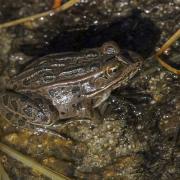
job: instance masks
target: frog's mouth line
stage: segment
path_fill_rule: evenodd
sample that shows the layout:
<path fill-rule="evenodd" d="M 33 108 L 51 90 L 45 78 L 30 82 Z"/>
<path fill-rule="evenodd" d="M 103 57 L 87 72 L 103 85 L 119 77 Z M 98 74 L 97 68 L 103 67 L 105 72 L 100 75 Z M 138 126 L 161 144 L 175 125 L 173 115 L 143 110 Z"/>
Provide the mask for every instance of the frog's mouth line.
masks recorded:
<path fill-rule="evenodd" d="M 136 62 L 138 63 L 133 63 L 135 64 L 131 66 L 131 68 L 126 69 L 114 80 L 106 86 L 96 91 L 85 95 L 87 98 L 91 98 L 99 94 L 100 93 L 104 92 L 102 91 L 117 89 L 115 88 L 119 87 L 133 77 L 137 72 L 141 66 L 143 64 L 140 62 Z"/>

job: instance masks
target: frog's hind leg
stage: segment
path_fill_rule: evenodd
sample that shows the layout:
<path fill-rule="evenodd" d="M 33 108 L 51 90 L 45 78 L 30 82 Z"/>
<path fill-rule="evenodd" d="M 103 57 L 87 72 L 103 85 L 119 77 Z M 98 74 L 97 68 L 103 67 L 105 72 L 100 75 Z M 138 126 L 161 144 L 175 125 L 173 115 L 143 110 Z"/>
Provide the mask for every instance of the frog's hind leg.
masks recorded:
<path fill-rule="evenodd" d="M 2 117 L 12 124 L 19 127 L 19 126 L 24 127 L 28 126 L 31 124 L 38 125 L 47 126 L 51 125 L 53 121 L 57 118 L 58 118 L 58 113 L 49 102 L 41 98 L 37 99 L 32 99 L 26 95 L 21 94 L 11 91 L 7 91 L 0 94 L 0 113 Z"/>

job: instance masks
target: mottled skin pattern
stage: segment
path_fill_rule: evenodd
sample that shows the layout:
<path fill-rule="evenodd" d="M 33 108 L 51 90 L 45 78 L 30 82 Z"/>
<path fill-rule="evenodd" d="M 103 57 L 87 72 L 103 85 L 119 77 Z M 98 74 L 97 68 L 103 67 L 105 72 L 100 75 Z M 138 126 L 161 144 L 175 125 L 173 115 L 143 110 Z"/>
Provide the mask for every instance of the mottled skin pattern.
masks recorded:
<path fill-rule="evenodd" d="M 99 107 L 108 97 L 112 90 L 122 85 L 130 79 L 138 70 L 142 63 L 141 58 L 136 54 L 130 51 L 120 50 L 116 44 L 112 42 L 104 43 L 100 48 L 83 50 L 80 52 L 72 52 L 49 55 L 35 60 L 34 62 L 24 68 L 22 72 L 18 74 L 8 82 L 7 82 L 5 90 L 0 94 L 0 113 L 4 118 L 14 125 L 20 126 L 24 126 L 28 123 L 31 124 L 47 126 L 55 124 L 58 122 L 71 118 L 85 118 L 92 119 L 94 108 Z"/>

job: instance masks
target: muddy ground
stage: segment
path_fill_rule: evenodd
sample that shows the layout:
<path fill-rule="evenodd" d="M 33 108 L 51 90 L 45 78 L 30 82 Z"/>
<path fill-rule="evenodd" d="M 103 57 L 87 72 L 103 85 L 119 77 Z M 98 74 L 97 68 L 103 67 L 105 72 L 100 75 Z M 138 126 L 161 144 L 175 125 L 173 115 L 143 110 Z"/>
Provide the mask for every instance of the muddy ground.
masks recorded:
<path fill-rule="evenodd" d="M 78 51 L 82 49 L 96 47 L 107 41 L 114 41 L 123 49 L 127 49 L 132 50 L 140 54 L 144 59 L 143 66 L 138 74 L 124 87 L 119 88 L 112 92 L 111 96 L 107 101 L 108 105 L 108 109 L 102 122 L 94 125 L 91 121 L 74 121 L 56 130 L 60 136 L 42 128 L 24 129 L 12 126 L 1 117 L 0 126 L 0 140 L 9 146 L 35 159 L 42 164 L 71 178 L 78 179 L 160 179 L 164 180 L 169 179 L 180 179 L 180 141 L 179 137 L 180 107 L 180 85 L 179 76 L 167 70 L 159 64 L 153 56 L 158 48 L 174 33 L 180 28 L 180 0 L 131 0 L 127 1 L 123 0 L 82 0 L 81 3 L 76 5 L 65 12 L 57 14 L 28 23 L 4 29 L 0 29 L 0 56 L 1 88 L 3 91 L 3 85 L 5 81 L 12 77 L 21 70 L 24 64 L 29 61 L 50 53 L 57 53 L 68 51 Z M 52 8 L 53 0 L 28 0 L 6 1 L 0 0 L 0 23 L 42 12 Z M 48 179 L 34 169 L 27 168 L 26 166 L 1 152 L 1 161 L 6 171 L 13 180 L 20 179 Z M 170 51 L 170 60 L 174 67 L 179 68 L 179 41 L 176 41 Z"/>

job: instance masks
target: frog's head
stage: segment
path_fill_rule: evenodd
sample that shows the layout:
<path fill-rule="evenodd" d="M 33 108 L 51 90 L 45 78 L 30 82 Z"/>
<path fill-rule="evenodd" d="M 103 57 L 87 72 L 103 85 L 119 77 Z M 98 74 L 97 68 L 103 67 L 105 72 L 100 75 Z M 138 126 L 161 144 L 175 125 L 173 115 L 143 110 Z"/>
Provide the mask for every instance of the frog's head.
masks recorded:
<path fill-rule="evenodd" d="M 120 49 L 116 43 L 112 42 L 108 42 L 103 44 L 100 48 L 100 52 L 101 52 L 104 58 L 101 66 L 99 76 L 96 76 L 94 83 L 96 87 L 96 92 L 92 93 L 91 96 L 97 95 L 102 93 L 111 92 L 112 90 L 117 88 L 127 83 L 129 79 L 131 79 L 137 72 L 140 68 L 142 64 L 142 57 L 140 56 L 136 53 L 128 50 L 124 50 Z"/>

